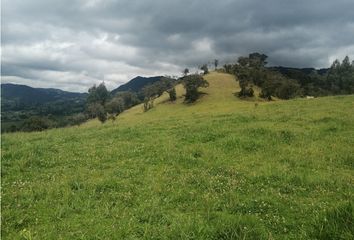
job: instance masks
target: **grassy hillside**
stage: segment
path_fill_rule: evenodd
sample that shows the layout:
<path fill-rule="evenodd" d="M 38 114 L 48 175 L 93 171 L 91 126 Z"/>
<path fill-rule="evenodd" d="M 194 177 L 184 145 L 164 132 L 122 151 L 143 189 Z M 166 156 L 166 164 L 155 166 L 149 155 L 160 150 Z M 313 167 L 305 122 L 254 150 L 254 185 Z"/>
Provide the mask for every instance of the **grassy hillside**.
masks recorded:
<path fill-rule="evenodd" d="M 140 105 L 123 113 L 116 121 L 103 124 L 93 121 L 81 126 L 36 133 L 20 133 L 2 135 L 2 239 L 351 239 L 353 235 L 354 157 L 354 96 L 346 96 L 267 102 L 241 101 L 232 95 L 239 87 L 231 75 L 212 73 L 206 77 L 211 87 L 201 90 L 206 93 L 196 104 L 184 105 L 180 97 L 176 103 L 167 102 L 166 94 L 157 100 L 154 109 L 144 114 Z M 179 97 L 184 93 L 180 85 L 177 90 Z"/>

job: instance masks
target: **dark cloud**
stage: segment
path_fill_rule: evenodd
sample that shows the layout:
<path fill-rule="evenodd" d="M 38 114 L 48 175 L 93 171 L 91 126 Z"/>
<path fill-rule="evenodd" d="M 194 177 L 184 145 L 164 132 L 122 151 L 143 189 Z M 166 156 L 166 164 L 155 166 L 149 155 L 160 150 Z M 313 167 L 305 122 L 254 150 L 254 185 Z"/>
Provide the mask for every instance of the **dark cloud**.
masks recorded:
<path fill-rule="evenodd" d="M 104 80 L 109 88 L 113 88 L 137 75 L 147 76 L 169 74 L 174 75 L 179 74 L 184 67 L 194 68 L 217 57 L 221 62 L 234 61 L 238 56 L 257 51 L 269 55 L 269 64 L 299 67 L 328 67 L 335 58 L 342 58 L 347 55 L 354 59 L 354 0 L 323 1 L 313 0 L 225 0 L 221 1 L 201 0 L 181 0 L 177 1 L 155 0 L 136 1 L 126 0 L 4 0 L 2 4 L 2 81 L 28 84 L 33 86 L 54 87 L 76 91 L 85 91 L 91 85 Z"/>

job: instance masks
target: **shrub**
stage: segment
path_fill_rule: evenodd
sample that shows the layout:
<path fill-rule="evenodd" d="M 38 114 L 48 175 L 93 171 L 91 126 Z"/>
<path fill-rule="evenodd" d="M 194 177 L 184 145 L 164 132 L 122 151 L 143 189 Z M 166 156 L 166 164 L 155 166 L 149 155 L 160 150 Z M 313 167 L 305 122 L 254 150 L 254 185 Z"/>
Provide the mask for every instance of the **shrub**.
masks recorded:
<path fill-rule="evenodd" d="M 25 120 L 21 128 L 24 131 L 42 131 L 50 128 L 55 127 L 55 123 L 47 118 L 45 117 L 33 116 L 26 120 Z"/>

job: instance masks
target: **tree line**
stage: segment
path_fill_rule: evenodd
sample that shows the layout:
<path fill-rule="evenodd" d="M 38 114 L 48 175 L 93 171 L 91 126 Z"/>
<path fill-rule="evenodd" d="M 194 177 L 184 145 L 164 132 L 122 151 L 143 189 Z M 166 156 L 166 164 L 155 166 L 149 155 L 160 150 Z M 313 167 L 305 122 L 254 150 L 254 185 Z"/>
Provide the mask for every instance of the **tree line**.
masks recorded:
<path fill-rule="evenodd" d="M 274 97 L 282 99 L 290 99 L 295 97 L 308 96 L 321 96 L 343 94 L 354 94 L 354 62 L 351 62 L 348 56 L 344 58 L 342 62 L 335 60 L 328 71 L 322 73 L 314 69 L 309 72 L 305 72 L 298 69 L 281 68 L 287 70 L 282 72 L 280 68 L 270 68 L 266 67 L 268 55 L 259 53 L 252 53 L 245 57 L 239 57 L 235 64 L 228 64 L 224 65 L 224 69 L 227 73 L 234 74 L 239 82 L 241 90 L 237 95 L 241 98 L 254 97 L 254 85 L 261 89 L 259 96 L 270 101 Z"/>
<path fill-rule="evenodd" d="M 174 79 L 169 77 L 164 77 L 159 81 L 143 87 L 141 91 L 137 93 L 128 91 L 124 92 L 119 92 L 115 95 L 111 96 L 103 82 L 97 86 L 95 85 L 88 90 L 89 94 L 87 99 L 86 114 L 88 119 L 96 118 L 103 123 L 108 119 L 115 120 L 117 116 L 125 110 L 130 108 L 142 102 L 143 110 L 145 113 L 154 107 L 154 101 L 165 92 L 169 95 L 169 101 L 173 102 L 177 100 L 176 84 L 182 83 L 186 91 L 185 98 L 185 103 L 191 103 L 196 101 L 200 96 L 199 87 L 208 87 L 208 82 L 199 74 L 189 74 L 189 69 L 184 69 L 184 76 L 178 79 Z M 204 72 L 207 72 L 206 68 Z"/>

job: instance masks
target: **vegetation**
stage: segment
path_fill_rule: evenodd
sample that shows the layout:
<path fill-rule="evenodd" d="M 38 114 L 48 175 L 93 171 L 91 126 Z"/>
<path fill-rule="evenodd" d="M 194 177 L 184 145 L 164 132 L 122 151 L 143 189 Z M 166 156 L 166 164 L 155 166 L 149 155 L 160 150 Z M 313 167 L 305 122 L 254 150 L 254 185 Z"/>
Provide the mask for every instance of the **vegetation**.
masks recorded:
<path fill-rule="evenodd" d="M 87 101 L 87 113 L 90 118 L 95 118 L 97 117 L 103 124 L 107 119 L 107 115 L 106 102 L 108 101 L 109 97 L 109 93 L 104 84 L 105 83 L 101 83 L 97 88 L 96 85 L 95 85 L 88 90 L 89 96 L 88 94 Z"/>
<path fill-rule="evenodd" d="M 94 119 L 80 126 L 32 133 L 14 133 L 2 135 L 2 239 L 9 239 L 343 239 L 353 239 L 354 159 L 354 111 L 352 107 L 354 96 L 332 96 L 308 100 L 299 98 L 287 101 L 275 100 L 271 102 L 259 100 L 257 109 L 254 101 L 242 101 L 232 95 L 240 89 L 232 74 L 210 73 L 203 77 L 210 85 L 203 90 L 206 94 L 197 104 L 189 105 L 183 103 L 184 88 L 180 85 L 176 86 L 178 99 L 171 105 L 167 92 L 155 100 L 155 109 L 142 114 L 142 106 L 138 105 L 119 115 L 118 121 L 101 124 Z M 261 90 L 256 85 L 253 90 L 257 93 Z"/>
<path fill-rule="evenodd" d="M 194 102 L 199 98 L 200 94 L 200 91 L 199 93 L 198 88 L 203 87 L 208 87 L 209 84 L 208 83 L 203 77 L 197 74 L 192 74 L 194 75 L 189 75 L 184 77 L 183 79 L 183 83 L 185 90 L 186 88 L 185 102 L 192 103 L 190 102 Z"/>
<path fill-rule="evenodd" d="M 218 70 L 217 69 L 219 63 L 219 60 L 217 59 L 215 59 L 214 62 L 214 68 L 215 66 L 214 70 Z"/>
<path fill-rule="evenodd" d="M 189 73 L 189 69 L 187 68 L 185 68 L 182 73 L 184 75 L 182 76 L 187 76 Z"/>
<path fill-rule="evenodd" d="M 203 72 L 204 75 L 209 73 L 208 66 L 207 64 L 204 64 L 199 68 L 204 71 Z"/>
<path fill-rule="evenodd" d="M 318 71 L 314 69 L 302 69 L 304 70 L 278 67 L 267 68 L 266 65 L 267 56 L 259 53 L 253 53 L 246 57 L 240 57 L 236 64 L 225 64 L 224 68 L 226 72 L 236 75 L 242 90 L 238 93 L 238 97 L 252 97 L 254 92 L 252 88 L 255 85 L 262 89 L 260 97 L 271 100 L 273 96 L 282 99 L 289 99 L 308 95 L 313 96 L 318 96 L 344 94 L 350 94 L 354 93 L 354 64 L 350 62 L 349 57 L 346 57 L 341 63 L 336 59 L 328 71 Z"/>
<path fill-rule="evenodd" d="M 2 112 L 1 116 L 2 132 L 27 131 L 35 131 L 67 126 L 79 125 L 91 118 L 99 118 L 104 123 L 110 114 L 112 119 L 128 109 L 143 102 L 143 108 L 146 112 L 154 106 L 153 102 L 165 92 L 170 93 L 170 101 L 176 101 L 174 86 L 179 82 L 185 82 L 186 78 L 191 84 L 183 83 L 187 89 L 186 102 L 195 102 L 200 95 L 198 88 L 203 86 L 194 85 L 199 81 L 191 81 L 196 75 L 188 77 L 189 69 L 187 68 L 182 71 L 183 77 L 178 79 L 160 76 L 147 78 L 137 77 L 110 92 L 106 88 L 103 84 L 91 87 L 88 94 L 72 93 L 54 89 L 47 89 L 31 88 L 27 86 L 10 84 L 1 84 L 2 94 L 1 98 Z M 301 69 L 281 67 L 266 67 L 268 56 L 258 53 L 253 53 L 246 57 L 240 57 L 236 64 L 226 64 L 223 71 L 235 75 L 236 79 L 240 86 L 240 91 L 234 94 L 241 98 L 249 98 L 260 97 L 267 100 L 271 100 L 275 97 L 281 99 L 290 99 L 298 97 L 349 94 L 354 93 L 354 63 L 350 61 L 349 57 L 345 57 L 342 62 L 336 59 L 329 69 L 317 69 L 307 68 Z M 204 64 L 201 68 L 205 76 L 209 73 L 208 65 Z M 215 71 L 220 60 L 214 59 Z M 255 92 L 255 87 L 261 90 Z"/>
<path fill-rule="evenodd" d="M 152 98 L 146 98 L 144 101 L 143 106 L 144 112 L 145 112 L 153 108 L 154 104 L 154 99 Z"/>
<path fill-rule="evenodd" d="M 175 87 L 172 88 L 168 90 L 167 89 L 167 93 L 169 94 L 169 100 L 173 102 L 173 101 L 177 100 L 177 93 Z"/>
<path fill-rule="evenodd" d="M 8 84 L 1 84 L 1 132 L 28 131 L 36 131 L 53 127 L 61 127 L 75 124 L 71 120 L 73 116 L 84 111 L 84 108 L 87 94 L 66 92 L 56 89 L 52 89 L 32 88 L 24 85 Z M 43 128 L 38 128 L 38 122 L 48 122 L 45 124 L 40 124 L 47 127 Z M 35 126 L 29 126 L 32 122 Z"/>

